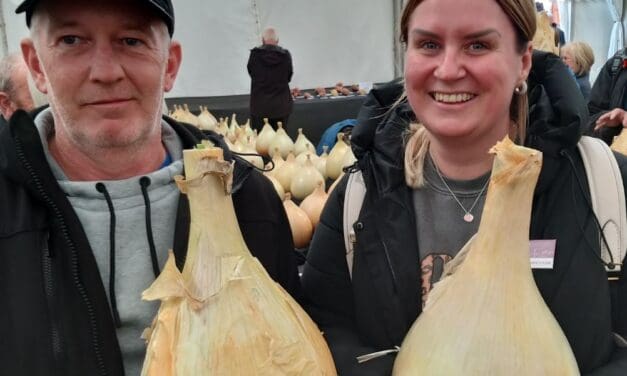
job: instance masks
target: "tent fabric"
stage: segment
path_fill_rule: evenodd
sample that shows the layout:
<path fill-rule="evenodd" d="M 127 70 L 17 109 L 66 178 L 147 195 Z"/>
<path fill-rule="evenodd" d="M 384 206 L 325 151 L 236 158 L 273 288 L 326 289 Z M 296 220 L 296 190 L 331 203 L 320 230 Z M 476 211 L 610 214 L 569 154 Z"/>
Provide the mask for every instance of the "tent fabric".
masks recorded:
<path fill-rule="evenodd" d="M 346 84 L 365 82 L 387 82 L 402 73 L 403 48 L 396 42 L 401 0 L 386 1 L 374 0 L 229 0 L 173 0 L 176 17 L 176 27 L 174 38 L 183 44 L 183 62 L 174 88 L 166 97 L 198 97 L 249 94 L 250 80 L 246 71 L 246 64 L 249 50 L 260 43 L 259 33 L 267 26 L 273 26 L 278 30 L 280 41 L 293 55 L 295 72 L 291 85 L 302 88 L 329 87 L 340 81 Z M 557 0 L 561 24 L 567 39 L 587 41 L 593 48 L 598 63 L 592 67 L 591 78 L 595 78 L 605 57 L 623 43 L 619 35 L 623 18 L 623 0 Z M 9 53 L 19 51 L 20 40 L 28 35 L 23 15 L 13 14 L 19 0 L 1 0 L 4 19 L 0 19 L 0 39 L 7 39 Z M 615 18 L 608 11 L 609 1 L 617 2 Z M 609 39 L 613 32 L 616 36 L 611 47 Z"/>
<path fill-rule="evenodd" d="M 612 18 L 613 24 L 611 33 L 610 37 L 609 48 L 607 54 L 608 59 L 612 57 L 618 50 L 624 47 L 624 38 L 622 21 L 623 15 L 623 9 L 624 7 L 623 0 L 606 0 L 608 8 Z"/>

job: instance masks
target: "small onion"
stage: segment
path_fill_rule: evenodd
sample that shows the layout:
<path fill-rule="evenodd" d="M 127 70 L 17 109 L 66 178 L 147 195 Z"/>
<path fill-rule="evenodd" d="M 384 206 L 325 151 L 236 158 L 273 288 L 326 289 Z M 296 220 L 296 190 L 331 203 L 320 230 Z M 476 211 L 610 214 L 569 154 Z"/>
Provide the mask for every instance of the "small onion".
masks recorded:
<path fill-rule="evenodd" d="M 273 157 L 275 149 L 278 148 L 283 158 L 287 158 L 288 154 L 294 151 L 294 143 L 284 130 L 281 122 L 278 122 L 278 128 L 275 136 L 272 141 L 270 145 L 270 156 Z"/>
<path fill-rule="evenodd" d="M 294 197 L 301 200 L 311 194 L 319 183 L 324 184 L 324 178 L 312 163 L 311 159 L 308 155 L 305 164 L 295 169 L 290 184 L 290 191 Z"/>
<path fill-rule="evenodd" d="M 279 181 L 285 190 L 285 191 L 289 191 L 291 186 L 292 179 L 295 172 L 298 167 L 295 161 L 294 155 L 290 152 L 285 162 L 280 165 L 277 170 L 274 174 L 275 178 Z"/>
<path fill-rule="evenodd" d="M 298 248 L 305 248 L 309 243 L 313 233 L 313 226 L 307 214 L 292 201 L 290 193 L 286 193 L 283 203 L 290 225 L 295 247 Z"/>
<path fill-rule="evenodd" d="M 262 157 L 258 155 L 250 136 L 244 141 L 240 142 L 241 148 L 240 153 L 251 154 L 255 155 L 242 155 L 241 157 L 243 158 L 258 168 L 263 170 L 264 165 Z"/>
<path fill-rule="evenodd" d="M 300 165 L 304 165 L 308 157 L 311 159 L 312 163 L 314 163 L 314 167 L 318 159 L 319 158 L 316 153 L 314 149 L 313 145 L 309 144 L 306 147 L 305 151 L 301 152 L 300 154 L 296 154 L 296 163 Z"/>
<path fill-rule="evenodd" d="M 318 170 L 326 180 L 327 177 L 326 166 L 328 156 L 327 149 L 328 151 L 328 147 L 327 145 L 323 145 L 323 153 L 316 160 L 315 158 L 314 164 Z"/>
<path fill-rule="evenodd" d="M 300 207 L 307 215 L 311 221 L 314 229 L 317 225 L 319 221 L 321 213 L 327 200 L 328 195 L 324 190 L 323 184 L 319 183 L 314 191 L 309 195 L 301 202 Z"/>
<path fill-rule="evenodd" d="M 264 125 L 262 129 L 257 138 L 256 145 L 256 149 L 260 154 L 265 155 L 269 155 L 270 145 L 276 134 L 276 133 L 272 127 L 268 122 L 268 118 L 264 118 Z"/>
<path fill-rule="evenodd" d="M 341 174 L 344 161 L 344 155 L 349 149 L 348 145 L 344 142 L 344 135 L 341 131 L 337 135 L 337 141 L 329 154 L 327 158 L 326 167 L 326 172 L 328 177 L 332 179 L 336 179 Z"/>
<path fill-rule="evenodd" d="M 306 136 L 302 133 L 302 128 L 298 128 L 298 135 L 295 142 L 294 147 L 294 152 L 297 156 L 304 152 L 308 151 L 310 146 L 311 150 L 312 150 L 316 149 Z"/>
<path fill-rule="evenodd" d="M 201 111 L 198 117 L 198 128 L 205 130 L 215 130 L 218 123 L 216 119 L 208 110 L 206 106 L 201 106 Z"/>

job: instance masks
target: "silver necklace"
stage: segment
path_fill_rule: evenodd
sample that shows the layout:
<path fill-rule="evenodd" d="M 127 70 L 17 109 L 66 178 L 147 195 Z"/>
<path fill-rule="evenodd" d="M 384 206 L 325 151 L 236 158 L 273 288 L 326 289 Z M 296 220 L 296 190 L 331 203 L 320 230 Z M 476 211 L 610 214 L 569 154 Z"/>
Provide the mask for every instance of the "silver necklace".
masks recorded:
<path fill-rule="evenodd" d="M 467 210 L 460 201 L 453 191 L 449 186 L 440 172 L 437 166 L 433 160 L 429 158 L 433 165 L 437 174 L 451 195 L 464 212 L 465 214 L 463 218 L 465 222 L 470 223 L 474 221 L 474 217 L 471 213 L 475 207 L 479 200 L 479 199 L 487 187 L 490 180 L 489 177 L 484 185 L 477 195 L 474 201 L 469 209 Z"/>

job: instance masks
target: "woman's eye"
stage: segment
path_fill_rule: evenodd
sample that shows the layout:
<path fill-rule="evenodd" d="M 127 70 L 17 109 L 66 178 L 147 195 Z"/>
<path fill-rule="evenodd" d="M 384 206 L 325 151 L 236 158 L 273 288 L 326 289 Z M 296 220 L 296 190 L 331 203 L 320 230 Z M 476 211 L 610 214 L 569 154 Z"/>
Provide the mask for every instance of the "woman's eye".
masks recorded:
<path fill-rule="evenodd" d="M 470 44 L 469 44 L 468 48 L 470 51 L 474 51 L 476 52 L 481 51 L 487 49 L 487 45 L 481 42 L 474 42 Z"/>
<path fill-rule="evenodd" d="M 434 50 L 438 48 L 438 44 L 432 41 L 424 41 L 418 43 L 418 47 L 422 49 L 429 50 Z"/>

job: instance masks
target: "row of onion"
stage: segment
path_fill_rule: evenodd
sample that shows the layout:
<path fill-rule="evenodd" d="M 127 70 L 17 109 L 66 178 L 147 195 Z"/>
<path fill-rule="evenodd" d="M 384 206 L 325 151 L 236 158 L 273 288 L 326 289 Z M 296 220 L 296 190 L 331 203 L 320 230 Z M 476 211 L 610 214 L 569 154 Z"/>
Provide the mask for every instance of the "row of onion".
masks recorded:
<path fill-rule="evenodd" d="M 170 115 L 175 119 L 195 125 L 202 129 L 209 129 L 222 134 L 229 148 L 260 169 L 265 169 L 264 175 L 271 181 L 277 193 L 282 200 L 289 220 L 296 248 L 306 247 L 310 241 L 328 196 L 325 190 L 325 182 L 329 179 L 339 181 L 344 167 L 352 165 L 356 159 L 345 139 L 344 133 L 338 133 L 336 142 L 329 153 L 324 145 L 322 154 L 318 156 L 313 145 L 299 127 L 296 139 L 292 140 L 279 121 L 276 132 L 265 118 L 264 125 L 259 135 L 250 126 L 249 121 L 242 125 L 238 124 L 236 114 L 232 115 L 231 119 L 221 118 L 217 120 L 206 108 L 201 106 L 201 113 L 197 116 L 190 112 L 188 106 L 175 106 L 175 111 Z M 272 162 L 265 166 L 261 155 L 272 157 Z M 300 206 L 291 199 L 301 201 Z"/>

